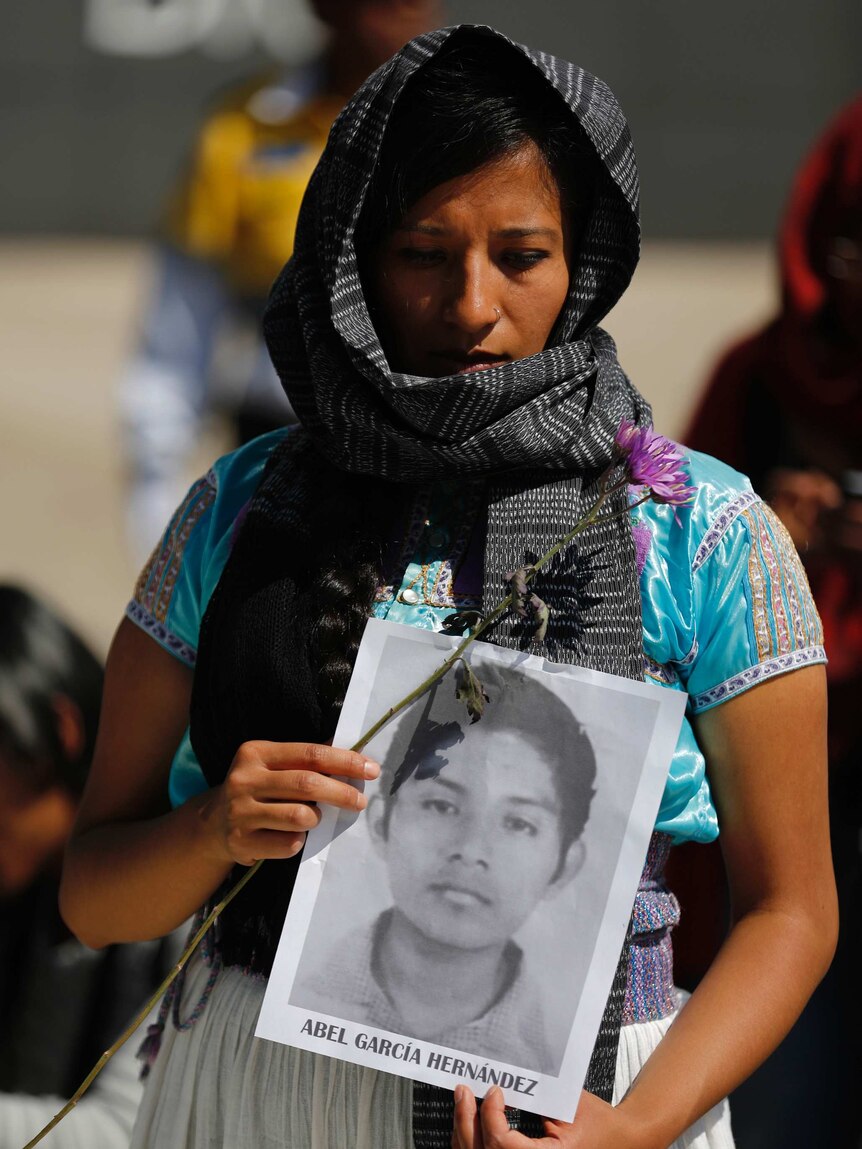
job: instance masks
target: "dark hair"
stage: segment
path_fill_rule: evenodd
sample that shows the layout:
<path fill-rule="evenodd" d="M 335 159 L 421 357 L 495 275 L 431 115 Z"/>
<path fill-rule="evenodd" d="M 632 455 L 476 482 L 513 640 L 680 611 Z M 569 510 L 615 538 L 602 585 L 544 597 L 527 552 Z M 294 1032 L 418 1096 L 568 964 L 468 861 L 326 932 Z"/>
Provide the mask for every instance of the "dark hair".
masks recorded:
<path fill-rule="evenodd" d="M 316 669 L 316 688 L 324 730 L 334 733 L 376 591 L 383 577 L 385 543 L 399 514 L 402 501 L 398 490 L 358 475 L 347 493 L 338 475 L 328 470 L 321 475 L 317 486 L 316 509 L 320 523 L 317 542 L 320 574 L 317 580 L 311 605 L 312 629 L 311 667 Z"/>
<path fill-rule="evenodd" d="M 574 235 L 579 234 L 592 202 L 593 185 L 599 162 L 586 136 L 559 95 L 528 60 L 499 42 L 464 42 L 455 35 L 436 56 L 410 78 L 388 122 L 358 229 L 358 246 L 366 251 L 401 220 L 408 208 L 435 187 L 521 149 L 528 141 L 537 145 L 561 193 Z"/>
<path fill-rule="evenodd" d="M 39 788 L 59 784 L 75 795 L 81 794 L 93 751 L 101 701 L 103 667 L 78 636 L 51 609 L 27 591 L 12 585 L 0 585 L 0 749 L 13 769 L 27 775 L 29 781 Z M 80 753 L 70 757 L 62 743 L 55 706 L 58 696 L 65 696 L 76 705 L 83 723 L 83 743 Z"/>
<path fill-rule="evenodd" d="M 454 680 L 450 677 L 437 684 L 428 694 L 417 726 L 403 721 L 383 762 L 379 791 L 384 803 L 383 825 L 385 831 L 401 785 L 411 777 L 421 780 L 439 775 L 449 763 L 447 750 L 481 732 L 514 729 L 521 732 L 525 740 L 551 768 L 559 804 L 561 844 L 557 874 L 561 870 L 570 846 L 580 838 L 588 819 L 595 790 L 597 767 L 593 746 L 582 725 L 568 707 L 535 676 L 510 671 L 504 675 L 490 662 L 477 671 L 490 698 L 478 727 L 469 726 L 464 706 L 455 699 Z M 561 747 L 565 747 L 565 762 L 561 755 Z"/>
<path fill-rule="evenodd" d="M 560 96 L 519 52 L 493 41 L 466 42 L 454 33 L 450 41 L 408 81 L 387 125 L 374 174 L 357 227 L 356 241 L 361 266 L 372 247 L 401 219 L 408 208 L 432 188 L 520 148 L 530 139 L 537 145 L 562 193 L 575 243 L 591 207 L 599 165 L 591 144 Z M 362 541 L 343 549 L 337 563 L 325 562 L 319 586 L 319 611 L 315 637 L 319 699 L 335 728 L 375 589 L 382 577 L 379 557 L 383 548 L 366 521 Z M 349 530 L 355 529 L 354 509 L 340 508 L 337 520 Z M 368 510 L 359 514 L 367 520 Z"/>

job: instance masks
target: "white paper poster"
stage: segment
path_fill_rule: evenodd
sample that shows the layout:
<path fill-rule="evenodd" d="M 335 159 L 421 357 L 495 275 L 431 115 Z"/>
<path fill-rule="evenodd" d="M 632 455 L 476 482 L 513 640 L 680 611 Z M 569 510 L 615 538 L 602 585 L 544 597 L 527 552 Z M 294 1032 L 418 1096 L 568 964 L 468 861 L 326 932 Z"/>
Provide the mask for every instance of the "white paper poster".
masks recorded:
<path fill-rule="evenodd" d="M 365 749 L 384 767 L 380 779 L 364 784 L 369 806 L 361 814 L 339 814 L 329 806 L 308 839 L 256 1031 L 257 1036 L 452 1089 L 463 1082 L 481 1097 L 493 1083 L 502 1086 L 508 1105 L 572 1121 L 623 942 L 684 709 L 685 694 L 475 642 L 467 654 L 490 699 L 482 719 L 473 725 L 456 697 L 453 673 L 387 725 Z M 368 623 L 334 742 L 349 747 L 388 709 L 436 668 L 458 643 L 449 636 L 374 619 Z"/>

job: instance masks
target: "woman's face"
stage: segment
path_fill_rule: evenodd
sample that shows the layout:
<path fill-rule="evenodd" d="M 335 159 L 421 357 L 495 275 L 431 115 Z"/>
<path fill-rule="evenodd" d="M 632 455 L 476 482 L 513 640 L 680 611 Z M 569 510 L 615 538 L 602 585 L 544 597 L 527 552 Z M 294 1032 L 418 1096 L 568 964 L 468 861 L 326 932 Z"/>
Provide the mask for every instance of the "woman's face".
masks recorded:
<path fill-rule="evenodd" d="M 391 367 L 401 372 L 430 378 L 468 372 L 533 355 L 543 350 L 568 294 L 571 256 L 569 236 L 559 188 L 538 148 L 531 141 L 516 152 L 435 187 L 409 209 L 398 227 L 385 237 L 372 259 L 372 294 L 379 335 Z"/>

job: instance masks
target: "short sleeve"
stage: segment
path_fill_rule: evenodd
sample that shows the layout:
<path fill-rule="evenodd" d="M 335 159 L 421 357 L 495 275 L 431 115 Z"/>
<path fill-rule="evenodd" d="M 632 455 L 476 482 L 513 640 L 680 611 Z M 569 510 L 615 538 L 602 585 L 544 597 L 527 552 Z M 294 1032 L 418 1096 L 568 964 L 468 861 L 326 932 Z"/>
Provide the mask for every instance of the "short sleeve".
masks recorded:
<path fill-rule="evenodd" d="M 195 664 L 203 603 L 203 583 L 213 510 L 217 494 L 217 479 L 211 470 L 205 477 L 194 483 L 171 519 L 164 533 L 138 578 L 126 615 L 174 656 L 192 668 Z"/>
<path fill-rule="evenodd" d="M 693 602 L 696 625 L 695 647 L 681 675 L 688 691 L 691 711 L 696 714 L 723 702 L 768 679 L 806 665 L 826 662 L 822 627 L 800 558 L 787 532 L 775 513 L 750 490 L 740 494 L 717 515 L 696 549 L 692 566 Z"/>
<path fill-rule="evenodd" d="M 167 650 L 190 667 L 195 665 L 201 621 L 226 563 L 236 536 L 272 452 L 291 432 L 290 428 L 280 428 L 257 438 L 216 461 L 206 476 L 194 483 L 172 517 L 161 539 L 138 579 L 126 616 L 149 634 Z"/>

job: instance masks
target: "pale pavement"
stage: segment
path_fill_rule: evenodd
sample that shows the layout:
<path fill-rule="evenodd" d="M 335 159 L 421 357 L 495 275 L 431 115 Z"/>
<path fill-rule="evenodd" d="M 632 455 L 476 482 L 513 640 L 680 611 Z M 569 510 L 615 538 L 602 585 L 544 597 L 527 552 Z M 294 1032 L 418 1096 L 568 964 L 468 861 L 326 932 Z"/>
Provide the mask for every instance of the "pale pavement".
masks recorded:
<path fill-rule="evenodd" d="M 147 261 L 142 245 L 116 241 L 0 241 L 0 581 L 15 579 L 46 595 L 83 631 L 100 654 L 105 651 L 137 575 L 123 541 L 123 466 L 116 434 L 115 387 L 134 332 L 135 313 L 144 289 Z M 623 365 L 654 406 L 656 425 L 663 433 L 679 435 L 698 390 L 715 359 L 729 341 L 765 320 L 775 305 L 773 260 L 767 244 L 648 244 L 633 285 L 606 325 L 617 340 Z M 224 433 L 217 425 L 207 432 L 188 475 L 193 480 L 224 447 Z"/>

